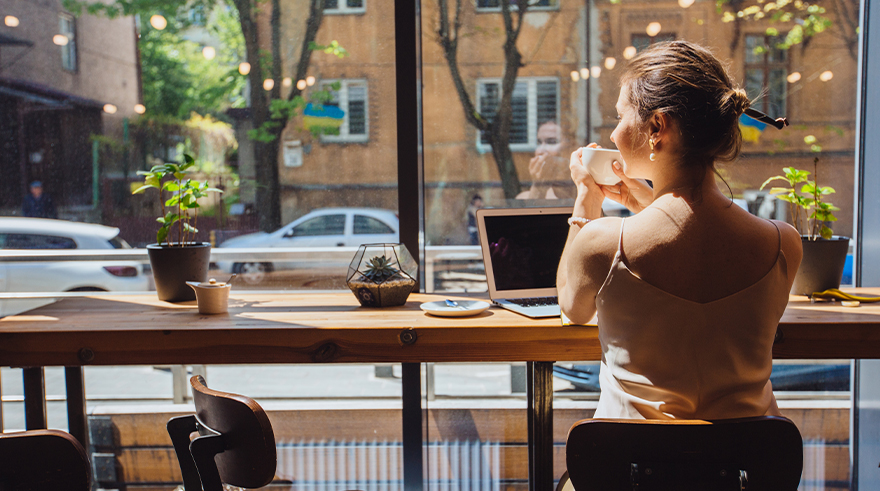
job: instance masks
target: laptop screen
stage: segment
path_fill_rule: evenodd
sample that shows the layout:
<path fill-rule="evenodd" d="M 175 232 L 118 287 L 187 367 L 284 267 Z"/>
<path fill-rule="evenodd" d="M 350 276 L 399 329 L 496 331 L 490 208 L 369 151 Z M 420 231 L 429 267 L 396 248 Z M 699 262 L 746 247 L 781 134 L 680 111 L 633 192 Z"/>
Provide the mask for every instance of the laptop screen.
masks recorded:
<path fill-rule="evenodd" d="M 567 220 L 571 215 L 571 207 L 562 208 L 545 208 L 538 212 L 534 209 L 522 211 L 519 215 L 516 210 L 509 210 L 510 214 L 486 214 L 483 218 L 484 222 L 485 238 L 481 237 L 481 242 L 488 246 L 488 252 L 491 258 L 491 273 L 494 279 L 494 291 L 499 292 L 514 290 L 555 289 L 557 269 L 569 230 Z"/>

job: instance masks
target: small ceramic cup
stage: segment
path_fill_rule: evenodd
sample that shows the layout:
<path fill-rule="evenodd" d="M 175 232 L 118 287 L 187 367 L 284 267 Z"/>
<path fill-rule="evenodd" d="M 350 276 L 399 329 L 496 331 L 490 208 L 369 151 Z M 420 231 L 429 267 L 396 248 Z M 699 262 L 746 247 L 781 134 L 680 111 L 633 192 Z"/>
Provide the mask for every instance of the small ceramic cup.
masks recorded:
<path fill-rule="evenodd" d="M 625 165 L 618 150 L 584 147 L 582 150 L 582 162 L 596 183 L 602 185 L 613 185 L 621 181 L 612 170 L 612 164 L 615 160 Z"/>
<path fill-rule="evenodd" d="M 228 296 L 232 286 L 228 283 L 218 282 L 212 278 L 205 282 L 197 282 L 189 281 L 185 282 L 195 291 L 198 305 L 199 314 L 220 314 L 228 312 Z"/>

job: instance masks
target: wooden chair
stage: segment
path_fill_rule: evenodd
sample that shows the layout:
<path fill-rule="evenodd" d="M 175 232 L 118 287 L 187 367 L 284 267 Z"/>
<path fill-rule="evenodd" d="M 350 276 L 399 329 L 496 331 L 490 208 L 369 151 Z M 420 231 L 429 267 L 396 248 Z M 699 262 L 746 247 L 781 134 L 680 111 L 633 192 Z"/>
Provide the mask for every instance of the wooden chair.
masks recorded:
<path fill-rule="evenodd" d="M 90 487 L 91 469 L 87 454 L 80 443 L 67 432 L 56 430 L 30 430 L 0 435 L 0 490 L 33 491 L 54 491 L 62 489 L 72 491 L 88 491 Z"/>
<path fill-rule="evenodd" d="M 694 491 L 748 490 L 753 491 L 794 491 L 798 488 L 803 464 L 803 449 L 801 436 L 796 426 L 787 418 L 767 416 L 709 422 L 700 420 L 648 421 L 595 419 L 579 421 L 571 428 L 566 445 L 567 472 L 575 491 L 659 490 Z"/>
<path fill-rule="evenodd" d="M 274 433 L 266 413 L 252 398 L 208 389 L 203 378 L 197 375 L 190 379 L 196 411 L 195 415 L 188 415 L 172 418 L 167 425 L 178 459 L 186 491 L 222 491 L 222 483 L 245 488 L 257 488 L 269 484 L 274 478 L 277 462 Z M 190 435 L 197 431 L 199 435 L 191 440 Z"/>

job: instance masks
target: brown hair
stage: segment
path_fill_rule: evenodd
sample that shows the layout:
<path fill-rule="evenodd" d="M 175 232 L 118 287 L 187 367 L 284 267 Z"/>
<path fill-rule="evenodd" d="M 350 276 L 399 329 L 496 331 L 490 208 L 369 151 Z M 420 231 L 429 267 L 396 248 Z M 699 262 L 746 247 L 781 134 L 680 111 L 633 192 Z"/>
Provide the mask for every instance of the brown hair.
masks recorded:
<path fill-rule="evenodd" d="M 620 81 L 622 87 L 627 87 L 629 101 L 636 110 L 640 121 L 645 123 L 656 111 L 674 117 L 679 126 L 682 138 L 683 156 L 696 163 L 710 166 L 716 161 L 732 161 L 739 155 L 742 139 L 737 118 L 752 104 L 745 91 L 734 84 L 720 62 L 708 49 L 686 41 L 672 41 L 655 44 L 632 59 Z"/>

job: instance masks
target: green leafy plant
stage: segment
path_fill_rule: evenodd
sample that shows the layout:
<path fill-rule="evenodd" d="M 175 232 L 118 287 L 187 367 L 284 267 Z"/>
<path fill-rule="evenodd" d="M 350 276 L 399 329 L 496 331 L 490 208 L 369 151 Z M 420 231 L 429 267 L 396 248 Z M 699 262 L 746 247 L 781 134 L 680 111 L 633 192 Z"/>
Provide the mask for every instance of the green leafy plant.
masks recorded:
<path fill-rule="evenodd" d="M 144 176 L 144 184 L 135 190 L 132 194 L 140 194 L 151 188 L 159 189 L 159 199 L 163 215 L 156 219 L 161 225 L 157 233 L 157 243 L 161 245 L 164 241 L 169 246 L 183 246 L 194 243 L 195 235 L 199 230 L 194 226 L 197 222 L 199 208 L 198 199 L 206 196 L 211 192 L 223 193 L 220 189 L 209 187 L 208 183 L 187 178 L 187 174 L 195 164 L 194 157 L 184 153 L 184 162 L 179 164 L 170 162 L 152 167 L 149 171 L 138 171 L 138 175 Z M 177 242 L 171 240 L 172 231 L 177 228 Z M 170 198 L 164 199 L 164 192 L 170 193 Z"/>
<path fill-rule="evenodd" d="M 769 192 L 776 198 L 789 203 L 792 223 L 799 232 L 813 241 L 819 238 L 830 239 L 833 233 L 832 229 L 828 226 L 828 222 L 838 221 L 833 212 L 840 209 L 831 203 L 824 200 L 823 197 L 836 192 L 833 188 L 826 186 L 819 186 L 817 182 L 809 179 L 810 172 L 789 167 L 785 167 L 783 175 L 771 177 L 762 184 L 760 190 L 773 181 L 781 180 L 787 183 L 788 187 L 772 187 Z M 813 176 L 816 175 L 819 158 L 815 156 Z M 802 184 L 799 191 L 797 188 L 798 184 Z M 804 233 L 802 226 L 806 228 L 806 233 Z"/>

